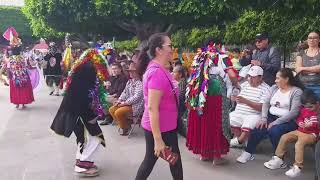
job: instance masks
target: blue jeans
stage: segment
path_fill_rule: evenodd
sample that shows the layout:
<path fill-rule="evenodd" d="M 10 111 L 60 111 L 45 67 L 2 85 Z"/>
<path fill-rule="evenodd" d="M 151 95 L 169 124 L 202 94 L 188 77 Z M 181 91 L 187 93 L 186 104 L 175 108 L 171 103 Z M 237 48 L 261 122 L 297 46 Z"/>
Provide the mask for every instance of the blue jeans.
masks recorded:
<path fill-rule="evenodd" d="M 320 99 L 320 85 L 305 85 L 305 88 L 312 91 L 317 95 L 318 99 Z"/>
<path fill-rule="evenodd" d="M 270 129 L 268 130 L 267 128 L 259 129 L 255 128 L 255 129 L 251 131 L 247 146 L 245 150 L 247 152 L 251 154 L 254 154 L 258 145 L 263 139 L 270 138 L 274 151 L 276 149 L 280 139 L 282 135 L 295 130 L 297 129 L 297 126 L 294 120 L 289 121 L 289 122 L 277 125 L 275 125 Z M 278 118 L 279 117 L 269 114 L 268 116 L 267 123 L 269 124 Z"/>

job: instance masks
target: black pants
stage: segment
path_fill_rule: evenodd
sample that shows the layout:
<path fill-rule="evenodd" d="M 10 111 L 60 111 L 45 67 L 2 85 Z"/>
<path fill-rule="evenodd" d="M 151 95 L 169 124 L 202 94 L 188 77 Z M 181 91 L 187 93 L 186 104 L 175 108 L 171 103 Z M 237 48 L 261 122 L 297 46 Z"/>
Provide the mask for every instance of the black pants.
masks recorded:
<path fill-rule="evenodd" d="M 58 87 L 60 83 L 61 77 L 62 76 L 46 76 L 46 82 L 47 86 L 52 87 L 53 87 L 53 84 Z"/>
<path fill-rule="evenodd" d="M 151 173 L 156 162 L 158 158 L 154 154 L 154 140 L 152 132 L 145 130 L 146 148 L 146 153 L 143 161 L 139 168 L 137 175 L 135 179 L 136 180 L 147 180 L 147 179 Z M 180 155 L 180 151 L 178 145 L 178 139 L 176 131 L 172 131 L 161 133 L 164 143 L 172 148 L 172 152 L 176 153 Z M 183 180 L 183 172 L 181 158 L 180 158 L 174 166 L 170 166 L 170 170 L 174 180 Z"/>

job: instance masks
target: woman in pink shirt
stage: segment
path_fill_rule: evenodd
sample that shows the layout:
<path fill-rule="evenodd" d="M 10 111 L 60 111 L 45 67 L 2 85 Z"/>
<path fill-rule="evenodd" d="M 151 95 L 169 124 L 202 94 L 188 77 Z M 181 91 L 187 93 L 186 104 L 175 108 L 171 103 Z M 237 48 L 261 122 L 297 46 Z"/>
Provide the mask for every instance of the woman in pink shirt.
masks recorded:
<path fill-rule="evenodd" d="M 139 59 L 140 63 L 139 70 L 140 74 L 143 75 L 143 91 L 145 106 L 144 114 L 142 118 L 142 126 L 145 130 L 146 148 L 146 152 L 145 157 L 137 173 L 136 180 L 146 180 L 150 174 L 160 154 L 164 155 L 165 149 L 169 147 L 172 148 L 172 151 L 180 156 L 180 151 L 178 145 L 178 140 L 176 131 L 177 127 L 178 110 L 177 107 L 177 89 L 179 88 L 174 86 L 172 75 L 165 69 L 165 65 L 172 59 L 172 46 L 170 38 L 165 33 L 158 33 L 153 35 L 149 38 L 148 45 L 140 54 Z M 180 157 L 175 165 L 170 165 L 170 169 L 174 180 L 183 180 L 183 173 L 181 159 Z"/>

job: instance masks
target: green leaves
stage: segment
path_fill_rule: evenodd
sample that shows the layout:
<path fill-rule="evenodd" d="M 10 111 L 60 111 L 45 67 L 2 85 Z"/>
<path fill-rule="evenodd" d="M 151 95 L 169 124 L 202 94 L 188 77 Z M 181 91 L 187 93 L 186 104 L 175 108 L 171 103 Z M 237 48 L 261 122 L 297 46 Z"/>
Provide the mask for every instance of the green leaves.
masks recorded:
<path fill-rule="evenodd" d="M 219 26 L 210 26 L 212 27 L 200 28 L 193 28 L 189 30 L 183 29 L 178 30 L 178 31 L 171 36 L 174 47 L 183 48 L 194 49 L 198 47 L 200 47 L 210 38 L 222 40 L 223 35 L 223 31 L 222 31 L 217 27 Z"/>
<path fill-rule="evenodd" d="M 0 21 L 1 19 L 0 28 L 0 32 L 4 32 L 9 26 L 13 26 L 18 32 L 21 38 L 28 38 L 32 37 L 32 34 L 30 28 L 29 23 L 27 19 L 23 13 L 22 14 L 21 8 L 15 7 L 0 6 Z"/>
<path fill-rule="evenodd" d="M 131 52 L 138 46 L 139 42 L 137 38 L 135 36 L 134 38 L 130 40 L 120 41 L 115 41 L 115 49 L 119 50 L 120 51 L 125 51 L 123 50 L 131 51 Z"/>

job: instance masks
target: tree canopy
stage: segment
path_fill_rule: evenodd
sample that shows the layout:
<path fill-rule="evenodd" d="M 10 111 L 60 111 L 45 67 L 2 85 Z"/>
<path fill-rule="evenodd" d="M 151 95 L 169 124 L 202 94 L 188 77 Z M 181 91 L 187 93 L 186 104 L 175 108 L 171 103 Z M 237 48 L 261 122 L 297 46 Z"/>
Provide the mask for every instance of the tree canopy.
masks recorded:
<path fill-rule="evenodd" d="M 23 13 L 22 14 L 21 8 L 17 7 L 1 6 L 0 7 L 0 17 L 1 21 L 0 26 L 0 32 L 3 33 L 8 27 L 12 26 L 18 31 L 19 35 L 23 38 L 31 38 L 32 36 L 32 34 L 30 28 L 29 23 L 27 19 Z"/>
<path fill-rule="evenodd" d="M 192 48 L 200 45 L 202 41 L 212 36 L 218 36 L 226 42 L 234 44 L 241 44 L 250 42 L 254 37 L 256 33 L 263 31 L 269 32 L 274 42 L 281 44 L 285 44 L 299 41 L 310 31 L 320 26 L 320 15 L 318 10 L 320 7 L 320 0 L 218 0 L 141 0 L 137 1 L 127 0 L 49 0 L 45 1 L 39 0 L 25 0 L 26 5 L 23 10 L 30 22 L 33 34 L 37 36 L 61 36 L 66 32 L 80 34 L 86 36 L 97 34 L 108 37 L 117 36 L 117 39 L 130 39 L 135 35 L 139 41 L 145 40 L 152 34 L 156 32 L 175 32 L 172 37 L 176 45 Z"/>

